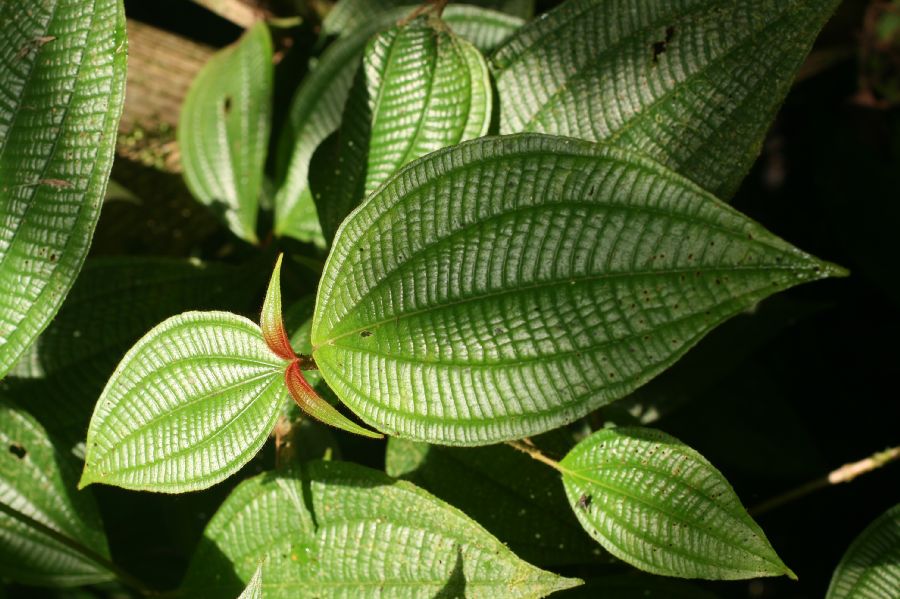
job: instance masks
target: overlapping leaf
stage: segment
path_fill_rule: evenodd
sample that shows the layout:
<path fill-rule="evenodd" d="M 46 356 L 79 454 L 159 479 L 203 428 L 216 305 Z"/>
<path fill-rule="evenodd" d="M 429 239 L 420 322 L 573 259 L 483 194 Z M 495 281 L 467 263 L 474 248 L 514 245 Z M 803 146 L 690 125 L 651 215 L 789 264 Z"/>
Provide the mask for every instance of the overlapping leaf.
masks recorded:
<path fill-rule="evenodd" d="M 732 195 L 758 154 L 767 129 L 820 29 L 840 0 L 750 0 L 736 3 L 717 0 L 571 0 L 520 30 L 495 55 L 493 61 L 501 107 L 501 132 L 535 131 L 610 143 L 646 154 L 687 177 L 721 198 Z"/>
<path fill-rule="evenodd" d="M 367 42 L 378 31 L 387 28 L 413 10 L 414 5 L 388 11 L 367 19 L 359 27 L 337 41 L 324 53 L 298 90 L 291 104 L 288 126 L 284 130 L 279 141 L 278 169 L 281 186 L 276 196 L 276 233 L 324 244 L 312 195 L 308 187 L 309 164 L 315 150 L 324 139 L 338 128 L 350 88 Z M 444 10 L 443 19 L 456 34 L 469 41 L 483 52 L 490 52 L 524 23 L 521 19 L 482 8 L 462 5 L 450 5 Z"/>
<path fill-rule="evenodd" d="M 584 585 L 554 596 L 554 599 L 711 599 L 716 599 L 717 595 L 687 582 L 675 579 L 637 573 L 631 573 L 623 575 L 609 575 L 594 579 L 586 580 Z"/>
<path fill-rule="evenodd" d="M 314 159 L 310 184 L 326 240 L 331 240 L 338 226 L 349 213 L 400 167 L 425 154 L 487 133 L 491 111 L 491 89 L 486 63 L 476 48 L 448 31 L 443 23 L 433 18 L 422 18 L 376 35 L 367 46 L 362 66 L 357 74 L 346 106 L 340 131 L 331 143 L 327 142 Z"/>
<path fill-rule="evenodd" d="M 260 565 L 241 594 L 238 599 L 263 599 L 264 596 L 262 588 L 263 582 L 262 576 L 263 570 L 262 565 Z"/>
<path fill-rule="evenodd" d="M 883 514 L 868 526 L 853 542 L 841 560 L 835 571 L 829 587 L 826 599 L 879 599 L 896 596 L 900 587 L 900 503 Z"/>
<path fill-rule="evenodd" d="M 404 168 L 347 220 L 338 233 L 320 285 L 312 336 L 315 358 L 327 382 L 347 405 L 369 423 L 390 434 L 445 444 L 484 444 L 544 432 L 621 397 L 668 367 L 716 325 L 779 290 L 842 272 L 794 248 L 676 174 L 632 154 L 584 142 L 537 134 L 472 141 L 431 155 Z"/>
<path fill-rule="evenodd" d="M 703 456 L 667 434 L 645 428 L 612 428 L 599 431 L 579 443 L 559 464 L 569 502 L 579 521 L 611 554 L 650 573 L 688 578 L 734 579 L 793 574 L 780 560 L 760 528 L 748 515 L 728 482 Z"/>
<path fill-rule="evenodd" d="M 315 594 L 321 598 L 340 597 L 539 597 L 579 583 L 540 570 L 520 560 L 501 543 L 459 511 L 410 484 L 393 480 L 381 473 L 352 464 L 336 462 L 310 462 L 304 474 L 263 475 L 240 484 L 210 522 L 182 589 L 188 596 L 233 597 L 253 573 L 261 559 L 267 560 L 263 588 L 266 597 L 294 597 Z"/>
<path fill-rule="evenodd" d="M 27 584 L 46 586 L 77 586 L 109 580 L 114 577 L 106 566 L 109 562 L 107 543 L 96 506 L 90 493 L 77 493 L 73 487 L 77 477 L 77 465 L 70 453 L 56 450 L 44 430 L 33 418 L 4 398 L 0 397 L 0 574 L 3 578 Z"/>
<path fill-rule="evenodd" d="M 286 394 L 284 373 L 287 362 L 274 355 L 265 344 L 260 329 L 247 319 L 225 312 L 188 312 L 164 321 L 144 336 L 123 358 L 98 401 L 88 430 L 85 469 L 79 486 L 97 482 L 133 489 L 176 493 L 205 488 L 233 474 L 257 453 L 273 428 Z"/>
<path fill-rule="evenodd" d="M 116 129 L 123 105 L 126 61 L 125 19 L 121 0 L 59 0 L 52 2 L 4 2 L 0 8 L 0 377 L 4 376 L 17 359 L 51 320 L 73 283 L 85 259 L 102 204 L 113 157 Z"/>
<path fill-rule="evenodd" d="M 559 508 L 567 502 L 553 470 L 508 446 L 502 445 L 480 448 L 450 448 L 392 438 L 388 442 L 385 461 L 387 474 L 413 482 L 469 515 L 505 543 L 518 555 L 531 563 L 549 565 L 596 562 L 600 556 L 607 556 L 584 531 L 569 511 Z M 562 447 L 561 456 L 568 447 L 559 440 L 565 433 L 560 432 L 551 439 L 535 439 L 542 449 Z"/>
<path fill-rule="evenodd" d="M 274 69 L 272 63 L 273 49 L 270 35 L 265 23 L 258 23 L 245 34 L 238 43 L 217 53 L 203 68 L 194 80 L 182 106 L 177 133 L 185 179 L 194 196 L 218 214 L 238 237 L 253 243 L 257 241 L 256 226 L 259 201 L 263 183 L 263 169 L 269 140 Z"/>

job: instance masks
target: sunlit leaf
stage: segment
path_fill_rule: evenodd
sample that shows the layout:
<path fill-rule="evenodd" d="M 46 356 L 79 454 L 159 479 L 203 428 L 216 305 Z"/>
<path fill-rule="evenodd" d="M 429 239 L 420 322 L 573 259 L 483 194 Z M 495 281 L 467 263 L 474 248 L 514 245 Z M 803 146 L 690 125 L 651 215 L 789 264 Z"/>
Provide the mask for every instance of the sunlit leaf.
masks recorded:
<path fill-rule="evenodd" d="M 895 597 L 900 589 L 900 503 L 887 511 L 868 526 L 852 543 L 836 568 L 829 587 L 826 599 L 883 599 L 889 597 Z"/>

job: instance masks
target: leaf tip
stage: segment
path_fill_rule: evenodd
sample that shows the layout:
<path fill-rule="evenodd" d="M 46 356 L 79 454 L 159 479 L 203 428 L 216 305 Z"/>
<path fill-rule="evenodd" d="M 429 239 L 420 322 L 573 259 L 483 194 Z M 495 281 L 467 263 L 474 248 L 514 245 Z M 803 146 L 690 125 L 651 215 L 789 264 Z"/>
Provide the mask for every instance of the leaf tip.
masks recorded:
<path fill-rule="evenodd" d="M 270 350 L 284 360 L 295 360 L 296 356 L 291 345 L 285 329 L 282 314 L 282 305 L 280 283 L 280 273 L 284 253 L 280 253 L 276 261 L 266 294 L 260 318 L 260 326 L 265 341 Z"/>

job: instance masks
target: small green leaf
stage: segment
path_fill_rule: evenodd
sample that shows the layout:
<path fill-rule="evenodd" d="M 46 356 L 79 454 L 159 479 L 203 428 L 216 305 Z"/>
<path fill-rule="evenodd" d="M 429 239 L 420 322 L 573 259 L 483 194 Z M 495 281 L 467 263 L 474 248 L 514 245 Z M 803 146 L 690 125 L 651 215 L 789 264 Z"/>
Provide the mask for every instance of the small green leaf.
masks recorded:
<path fill-rule="evenodd" d="M 279 139 L 277 177 L 281 184 L 275 199 L 276 211 L 275 234 L 294 237 L 302 241 L 314 242 L 325 246 L 318 217 L 308 185 L 309 164 L 315 150 L 339 126 L 354 75 L 358 69 L 366 44 L 375 33 L 390 26 L 408 14 L 415 7 L 402 7 L 365 19 L 359 27 L 332 44 L 316 63 L 299 88 L 291 104 L 288 122 Z M 443 20 L 460 36 L 469 41 L 483 52 L 490 52 L 524 23 L 521 19 L 478 7 L 450 4 L 444 11 Z"/>
<path fill-rule="evenodd" d="M 257 243 L 256 225 L 259 203 L 263 182 L 263 172 L 271 125 L 270 119 L 274 72 L 272 42 L 267 26 L 262 21 L 245 33 L 238 43 L 217 53 L 201 70 L 192 84 L 182 107 L 177 132 L 185 180 L 198 201 L 211 207 L 238 237 L 252 243 Z"/>
<path fill-rule="evenodd" d="M 88 430 L 85 467 L 79 487 L 98 482 L 130 489 L 176 493 L 206 488 L 230 476 L 256 454 L 271 432 L 287 392 L 283 381 L 287 362 L 275 356 L 265 344 L 259 327 L 246 319 L 226 312 L 189 312 L 168 319 L 149 332 L 125 355 L 99 398 Z"/>
<path fill-rule="evenodd" d="M 826 599 L 884 599 L 888 597 L 896 597 L 900 586 L 900 503 L 888 510 L 868 526 L 852 543 L 842 558 L 833 575 L 827 594 Z"/>
<path fill-rule="evenodd" d="M 502 133 L 534 131 L 609 143 L 648 155 L 723 199 L 732 196 L 759 153 L 765 135 L 812 43 L 840 0 L 746 0 L 739 2 L 708 0 L 613 2 L 605 0 L 571 0 L 519 30 L 492 58 L 500 100 Z"/>
<path fill-rule="evenodd" d="M 635 154 L 580 141 L 533 134 L 477 140 L 432 154 L 404 168 L 342 224 L 322 275 L 312 333 L 315 360 L 330 387 L 361 418 L 386 433 L 442 444 L 477 445 L 533 435 L 559 426 L 626 395 L 668 367 L 718 324 L 776 292 L 804 282 L 842 274 L 842 270 L 803 253 L 672 172 Z"/>
<path fill-rule="evenodd" d="M 261 560 L 265 560 L 264 594 L 268 598 L 308 596 L 314 594 L 323 599 L 335 597 L 478 597 L 534 598 L 577 585 L 580 581 L 563 578 L 528 565 L 466 515 L 407 482 L 396 481 L 379 472 L 346 462 L 311 462 L 303 473 L 265 474 L 239 484 L 211 520 L 191 564 L 182 591 L 186 596 L 233 597 L 253 574 Z"/>
<path fill-rule="evenodd" d="M 485 62 L 475 47 L 451 33 L 443 23 L 433 18 L 419 18 L 408 24 L 395 27 L 375 36 L 367 46 L 362 65 L 356 76 L 344 113 L 341 129 L 331 143 L 326 142 L 314 158 L 310 183 L 325 237 L 329 242 L 344 218 L 401 166 L 432 151 L 486 134 L 490 122 L 491 96 L 489 76 Z"/>
<path fill-rule="evenodd" d="M 585 532 L 570 511 L 560 508 L 566 501 L 555 471 L 505 444 L 479 448 L 453 448 L 414 442 L 390 437 L 386 451 L 386 472 L 393 477 L 401 477 L 414 483 L 464 512 L 509 546 L 512 551 L 531 563 L 546 566 L 597 562 L 601 556 L 608 557 Z M 568 434 L 560 432 L 547 434 L 552 439 L 534 438 L 541 450 L 561 449 L 560 456 L 572 445 L 561 441 Z"/>
<path fill-rule="evenodd" d="M 240 595 L 237 599 L 263 599 L 263 580 L 262 576 L 263 572 L 263 566 L 260 564 L 242 593 Z"/>
<path fill-rule="evenodd" d="M 0 6 L 0 136 L 0 323 L 0 379 L 52 319 L 72 285 L 86 257 L 102 205 L 113 158 L 117 125 L 123 107 L 127 48 L 124 11 L 121 0 L 72 0 L 65 2 L 3 2 Z"/>
<path fill-rule="evenodd" d="M 76 493 L 77 463 L 70 453 L 57 451 L 45 431 L 33 418 L 4 398 L 0 397 L 0 576 L 20 583 L 44 586 L 78 586 L 106 581 L 115 578 L 107 568 L 109 553 L 101 521 L 92 495 L 88 492 Z"/>
<path fill-rule="evenodd" d="M 782 575 L 795 576 L 782 562 L 770 545 L 761 529 L 748 515 L 728 482 L 703 456 L 667 434 L 646 428 L 610 428 L 595 433 L 578 444 L 559 464 L 569 501 L 576 516 L 588 532 L 613 555 L 647 572 L 668 576 L 725 580 Z"/>
<path fill-rule="evenodd" d="M 270 350 L 285 361 L 293 361 L 296 357 L 287 334 L 283 320 L 282 313 L 281 286 L 280 277 L 283 254 L 279 254 L 268 286 L 260 318 L 260 327 L 265 341 Z"/>

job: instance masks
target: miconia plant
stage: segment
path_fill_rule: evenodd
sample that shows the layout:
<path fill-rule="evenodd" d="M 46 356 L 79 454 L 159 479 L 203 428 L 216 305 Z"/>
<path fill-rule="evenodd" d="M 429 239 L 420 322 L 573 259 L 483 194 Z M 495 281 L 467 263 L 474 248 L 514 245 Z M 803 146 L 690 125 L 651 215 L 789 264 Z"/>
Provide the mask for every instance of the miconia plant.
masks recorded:
<path fill-rule="evenodd" d="M 662 577 L 720 580 L 797 576 L 778 554 L 784 535 L 768 538 L 724 475 L 739 469 L 676 430 L 712 460 L 670 434 L 668 420 L 700 387 L 669 386 L 668 369 L 724 324 L 731 361 L 741 363 L 754 345 L 725 324 L 740 315 L 757 327 L 759 302 L 796 286 L 849 274 L 845 269 L 801 250 L 728 204 L 760 153 L 766 133 L 838 0 L 565 0 L 534 19 L 535 3 L 527 0 L 428 1 L 418 7 L 391 0 L 302 3 L 301 19 L 285 18 L 277 3 L 204 3 L 246 28 L 242 36 L 198 67 L 177 119 L 178 156 L 187 190 L 212 212 L 216 233 L 179 258 L 92 255 L 82 273 L 110 171 L 125 82 L 125 12 L 120 0 L 7 1 L 0 6 L 0 312 L 0 369 L 9 374 L 0 391 L 0 576 L 15 583 L 61 587 L 96 585 L 97 594 L 170 592 L 179 597 L 426 597 L 661 596 L 708 597 L 707 589 Z M 900 579 L 893 560 L 898 551 L 897 507 L 862 532 L 835 571 L 828 598 L 888 597 Z M 123 567 L 152 568 L 147 554 L 118 559 L 128 544 L 153 546 L 153 516 L 135 518 L 135 500 L 156 508 L 179 539 L 183 570 L 164 568 L 172 580 L 146 583 Z M 714 379 L 715 361 L 700 355 L 708 390 L 734 389 Z M 122 492 L 194 493 L 224 482 L 224 486 L 178 499 Z M 862 468 L 873 469 L 900 456 L 896 450 Z M 646 401 L 640 394 L 651 381 L 663 390 Z"/>

